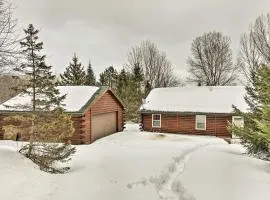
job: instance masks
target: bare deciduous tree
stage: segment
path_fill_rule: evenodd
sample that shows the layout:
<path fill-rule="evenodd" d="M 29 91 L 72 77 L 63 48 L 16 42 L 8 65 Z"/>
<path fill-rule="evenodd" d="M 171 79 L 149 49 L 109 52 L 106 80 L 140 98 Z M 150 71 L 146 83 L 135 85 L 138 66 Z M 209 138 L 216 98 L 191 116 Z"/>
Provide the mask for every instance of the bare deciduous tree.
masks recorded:
<path fill-rule="evenodd" d="M 17 51 L 18 43 L 18 35 L 16 34 L 16 30 L 15 28 L 17 24 L 17 20 L 13 18 L 13 9 L 12 4 L 5 0 L 0 0 L 0 73 L 4 71 L 6 71 L 10 69 L 8 68 L 16 63 L 17 56 L 19 52 Z"/>
<path fill-rule="evenodd" d="M 259 65 L 260 61 L 260 57 L 255 44 L 252 38 L 253 38 L 252 33 L 248 33 L 250 34 L 245 34 L 241 37 L 240 44 L 240 50 L 239 55 L 237 60 L 237 64 L 241 69 L 242 73 L 247 80 L 249 80 L 250 76 L 250 72 L 251 72 L 257 69 Z"/>
<path fill-rule="evenodd" d="M 265 65 L 269 65 L 270 63 L 270 13 L 265 16 L 266 15 L 262 15 L 256 19 L 255 23 L 252 25 L 248 33 L 243 34 L 240 41 L 240 50 L 238 58 L 238 66 L 241 67 L 243 74 L 248 82 L 250 79 L 250 74 L 258 69 L 258 67 L 264 64 Z"/>
<path fill-rule="evenodd" d="M 237 67 L 233 65 L 232 56 L 232 51 L 230 47 L 231 42 L 229 37 L 223 35 L 219 32 L 210 32 L 202 35 L 194 39 L 191 49 L 192 57 L 189 57 L 187 63 L 189 67 L 190 76 L 189 81 L 195 82 L 201 84 L 210 86 L 223 85 L 228 85 L 233 84 L 236 78 Z"/>
<path fill-rule="evenodd" d="M 165 53 L 160 51 L 157 46 L 157 45 L 150 41 L 144 41 L 138 46 L 132 48 L 128 55 L 128 62 L 127 67 L 129 70 L 133 70 L 136 66 L 140 66 L 142 69 L 145 83 L 146 83 L 150 84 L 151 88 L 162 87 L 174 86 L 177 84 L 177 80 L 173 73 L 173 71 L 171 63 L 168 59 Z"/>
<path fill-rule="evenodd" d="M 269 63 L 270 61 L 270 13 L 266 16 L 262 15 L 256 19 L 256 21 L 253 27 L 253 31 L 252 32 L 254 44 L 255 44 L 258 51 L 264 59 L 265 62 Z"/>

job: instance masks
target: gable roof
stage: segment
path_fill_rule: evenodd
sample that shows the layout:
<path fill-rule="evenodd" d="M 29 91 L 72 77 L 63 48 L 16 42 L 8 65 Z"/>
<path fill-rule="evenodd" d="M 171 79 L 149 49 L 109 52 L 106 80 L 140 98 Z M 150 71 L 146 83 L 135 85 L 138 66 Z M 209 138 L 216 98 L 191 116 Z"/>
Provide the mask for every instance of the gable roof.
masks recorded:
<path fill-rule="evenodd" d="M 59 91 L 61 96 L 66 94 L 66 98 L 63 102 L 65 111 L 68 112 L 74 113 L 72 112 L 82 113 L 95 98 L 98 97 L 98 92 L 102 90 L 106 90 L 109 88 L 105 87 L 85 86 L 58 86 Z M 26 105 L 31 103 L 31 99 L 30 96 L 20 94 L 16 96 L 7 101 L 0 105 L 0 112 L 17 112 L 28 111 L 21 108 L 15 108 L 5 107 L 7 106 Z"/>
<path fill-rule="evenodd" d="M 124 110 L 124 105 L 122 101 L 119 98 L 109 87 L 110 86 L 101 86 L 95 93 L 89 101 L 81 108 L 80 112 L 84 112 L 87 108 L 97 102 L 100 98 L 101 97 L 107 92 L 110 92 L 111 96 L 112 94 Z"/>
<path fill-rule="evenodd" d="M 241 111 L 246 112 L 248 107 L 244 99 L 245 91 L 245 86 L 202 86 L 200 87 L 181 87 L 163 88 L 159 88 L 153 89 L 147 97 L 144 104 L 140 107 L 140 112 L 148 112 L 155 111 L 166 112 L 207 113 L 230 113 L 233 111 L 232 106 L 233 105 L 237 106 Z"/>

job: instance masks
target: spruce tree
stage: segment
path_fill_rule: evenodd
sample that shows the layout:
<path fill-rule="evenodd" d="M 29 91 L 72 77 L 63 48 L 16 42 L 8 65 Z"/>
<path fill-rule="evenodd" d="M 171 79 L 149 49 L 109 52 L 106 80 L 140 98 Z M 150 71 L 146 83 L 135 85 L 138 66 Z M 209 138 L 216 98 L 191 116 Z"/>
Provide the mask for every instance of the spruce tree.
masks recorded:
<path fill-rule="evenodd" d="M 134 80 L 139 83 L 140 83 L 144 80 L 143 69 L 141 68 L 139 63 L 135 64 L 135 65 L 133 69 L 133 72 Z"/>
<path fill-rule="evenodd" d="M 139 121 L 139 113 L 138 113 L 140 105 L 141 105 L 143 96 L 144 96 L 143 79 L 143 73 L 141 68 L 139 64 L 135 64 L 135 65 L 131 72 L 126 72 L 123 68 L 118 76 L 116 90 L 117 94 L 123 102 L 125 106 L 125 115 L 126 119 L 130 121 L 137 122 Z"/>
<path fill-rule="evenodd" d="M 101 85 L 105 85 L 108 86 L 113 89 L 116 90 L 117 80 L 118 74 L 116 70 L 113 66 L 111 66 L 107 68 L 100 74 L 100 79 L 99 81 Z"/>
<path fill-rule="evenodd" d="M 141 99 L 142 89 L 142 83 L 144 79 L 143 72 L 142 68 L 141 68 L 139 63 L 135 64 L 135 65 L 133 69 L 133 78 L 135 82 L 136 86 L 136 91 L 137 89 L 138 94 L 140 97 Z"/>
<path fill-rule="evenodd" d="M 270 159 L 270 97 L 270 68 L 262 65 L 258 71 L 254 71 L 251 78 L 252 84 L 246 87 L 247 95 L 245 96 L 245 100 L 249 107 L 249 113 L 244 113 L 235 107 L 235 111 L 237 115 L 243 116 L 245 123 L 244 129 L 233 125 L 232 130 L 235 135 L 239 136 L 244 146 L 247 147 L 249 154 L 255 155 L 266 158 Z"/>
<path fill-rule="evenodd" d="M 23 146 L 20 150 L 21 153 L 34 162 L 39 165 L 41 170 L 54 173 L 61 173 L 66 172 L 69 168 L 55 168 L 54 165 L 56 161 L 67 162 L 75 151 L 75 150 L 71 145 L 63 143 L 67 138 L 71 137 L 74 131 L 73 124 L 70 116 L 63 112 L 62 102 L 66 96 L 61 96 L 55 84 L 55 75 L 52 74 L 52 67 L 46 64 L 45 61 L 46 56 L 41 52 L 43 48 L 43 43 L 38 41 L 39 39 L 38 35 L 39 31 L 31 24 L 24 31 L 26 35 L 25 39 L 20 43 L 25 60 L 21 66 L 16 68 L 21 74 L 26 76 L 28 81 L 20 87 L 17 87 L 17 91 L 20 91 L 22 96 L 26 97 L 30 97 L 31 101 L 27 103 L 23 103 L 13 106 L 18 109 L 23 109 L 27 112 L 19 115 L 15 115 L 5 118 L 5 124 L 4 129 L 6 133 L 22 134 L 22 138 L 26 138 L 29 139 L 29 143 Z M 53 142 L 52 144 L 48 144 L 47 142 Z"/>
<path fill-rule="evenodd" d="M 124 95 L 124 93 L 128 84 L 128 75 L 126 71 L 124 70 L 126 69 L 122 69 L 119 75 L 118 74 L 118 79 L 116 89 L 118 95 L 121 99 Z"/>
<path fill-rule="evenodd" d="M 89 60 L 88 69 L 87 67 L 86 81 L 86 85 L 92 85 L 92 86 L 96 85 L 96 77 L 95 77 L 91 62 Z"/>
<path fill-rule="evenodd" d="M 137 122 L 138 122 L 139 118 L 138 111 L 141 104 L 141 99 L 140 90 L 138 93 L 138 83 L 135 78 L 134 74 L 126 72 L 123 68 L 118 76 L 116 90 L 117 95 L 118 95 L 123 102 L 123 103 L 125 107 L 125 116 L 126 120 Z"/>
<path fill-rule="evenodd" d="M 257 84 L 259 100 L 258 105 L 259 105 L 260 115 L 258 118 L 252 118 L 255 122 L 256 127 L 256 131 L 255 136 L 257 141 L 261 141 L 259 142 L 262 143 L 262 147 L 261 152 L 262 150 L 263 155 L 265 155 L 267 159 L 270 159 L 270 68 L 263 66 L 259 71 L 259 75 L 257 80 Z"/>
<path fill-rule="evenodd" d="M 150 92 L 152 89 L 151 85 L 149 81 L 146 81 L 144 91 L 144 96 L 147 97 L 147 96 Z"/>
<path fill-rule="evenodd" d="M 86 79 L 86 74 L 84 70 L 84 68 L 80 62 L 79 62 L 78 58 L 75 53 L 72 59 L 72 61 L 66 69 L 64 73 L 62 74 L 60 74 L 61 80 L 61 85 L 86 85 L 87 80 Z"/>

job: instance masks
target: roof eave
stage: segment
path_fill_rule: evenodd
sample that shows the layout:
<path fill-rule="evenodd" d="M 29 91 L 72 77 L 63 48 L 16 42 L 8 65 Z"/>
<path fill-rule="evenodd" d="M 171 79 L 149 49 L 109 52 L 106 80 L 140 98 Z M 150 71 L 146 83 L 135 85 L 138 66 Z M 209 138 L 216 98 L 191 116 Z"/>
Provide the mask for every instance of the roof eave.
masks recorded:
<path fill-rule="evenodd" d="M 4 110 L 0 110 L 0 114 L 21 114 L 29 112 L 30 111 L 16 111 Z M 72 115 L 76 115 L 80 116 L 84 115 L 84 113 L 79 111 L 63 111 L 66 113 Z"/>
<path fill-rule="evenodd" d="M 235 113 L 233 112 L 207 112 L 191 111 L 167 111 L 151 110 L 140 110 L 139 113 L 142 114 L 160 113 L 169 114 L 184 114 L 188 115 L 201 114 L 207 114 L 224 115 L 232 115 Z"/>

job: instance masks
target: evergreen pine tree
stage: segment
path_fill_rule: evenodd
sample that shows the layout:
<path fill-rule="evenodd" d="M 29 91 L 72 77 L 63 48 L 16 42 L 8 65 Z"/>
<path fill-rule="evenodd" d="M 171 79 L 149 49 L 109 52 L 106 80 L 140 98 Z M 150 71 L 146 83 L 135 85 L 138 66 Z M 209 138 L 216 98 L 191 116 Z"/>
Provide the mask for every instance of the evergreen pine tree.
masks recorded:
<path fill-rule="evenodd" d="M 125 106 L 125 115 L 126 119 L 130 121 L 137 122 L 139 121 L 139 113 L 138 115 L 139 108 L 141 104 L 140 102 L 141 102 L 139 98 L 138 100 L 138 94 L 136 90 L 136 84 L 132 76 L 130 74 L 128 80 L 129 78 L 128 84 L 124 87 L 123 94 L 121 98 Z"/>
<path fill-rule="evenodd" d="M 151 85 L 149 81 L 146 81 L 145 86 L 144 95 L 145 97 L 149 94 L 152 89 Z"/>
<path fill-rule="evenodd" d="M 141 68 L 139 63 L 138 63 L 134 66 L 133 71 L 133 75 L 136 82 L 142 82 L 144 79 L 143 72 L 142 68 Z"/>
<path fill-rule="evenodd" d="M 118 76 L 117 86 L 116 91 L 118 96 L 119 96 L 123 103 L 125 107 L 125 116 L 126 120 L 137 122 L 138 120 L 138 107 L 139 109 L 138 100 L 137 96 L 138 98 L 137 86 L 132 73 L 127 73 L 123 68 Z"/>
<path fill-rule="evenodd" d="M 116 90 L 119 97 L 122 98 L 126 89 L 126 87 L 128 84 L 128 76 L 126 71 L 124 70 L 126 69 L 122 69 L 119 75 L 118 74 L 118 78 Z"/>
<path fill-rule="evenodd" d="M 62 74 L 60 74 L 61 80 L 61 85 L 86 85 L 87 80 L 86 79 L 86 74 L 82 65 L 79 61 L 75 53 L 72 59 L 72 61 L 66 69 L 64 73 Z"/>
<path fill-rule="evenodd" d="M 138 87 L 139 83 L 138 79 L 134 78 L 136 77 L 133 73 L 129 73 L 124 70 L 123 68 L 118 76 L 116 87 L 116 92 L 117 94 L 123 102 L 123 103 L 125 107 L 125 116 L 126 120 L 137 122 L 138 122 L 139 118 L 139 116 L 138 111 L 141 104 L 141 94 L 140 87 Z"/>
<path fill-rule="evenodd" d="M 93 69 L 90 61 L 89 60 L 88 69 L 87 67 L 86 81 L 86 85 L 92 85 L 92 86 L 96 85 L 96 77 L 95 77 Z"/>
<path fill-rule="evenodd" d="M 142 92 L 142 83 L 144 79 L 143 72 L 142 68 L 141 68 L 139 63 L 135 64 L 135 65 L 133 69 L 133 75 L 136 86 L 136 90 L 137 90 L 139 96 L 141 96 Z"/>
<path fill-rule="evenodd" d="M 259 101 L 260 117 L 256 118 L 253 118 L 254 121 L 257 128 L 254 130 L 257 130 L 255 135 L 256 139 L 262 143 L 262 148 L 261 150 L 264 156 L 265 155 L 269 160 L 270 158 L 270 68 L 263 66 L 259 71 L 259 75 L 257 81 L 258 95 L 260 100 Z"/>
<path fill-rule="evenodd" d="M 249 153 L 254 155 L 267 156 L 270 160 L 270 124 L 269 126 L 270 118 L 270 67 L 263 66 L 257 71 L 252 73 L 252 84 L 246 87 L 247 95 L 244 97 L 249 107 L 249 113 L 244 113 L 235 107 L 234 106 L 236 114 L 244 117 L 245 124 L 244 128 L 232 126 L 232 130 L 234 134 L 239 136 L 241 140 L 243 145 L 247 147 Z"/>
<path fill-rule="evenodd" d="M 114 90 L 116 90 L 117 80 L 118 74 L 116 70 L 113 66 L 111 66 L 107 68 L 100 74 L 100 79 L 99 81 L 101 85 L 105 85 L 108 86 Z"/>
<path fill-rule="evenodd" d="M 5 118 L 5 124 L 4 129 L 6 133 L 22 134 L 22 138 L 29 138 L 29 144 L 24 145 L 20 151 L 24 155 L 40 166 L 40 169 L 48 172 L 57 173 L 62 173 L 68 170 L 68 168 L 64 168 L 56 169 L 53 165 L 56 161 L 65 162 L 69 160 L 71 155 L 75 152 L 75 148 L 68 144 L 56 143 L 57 142 L 62 142 L 73 134 L 74 130 L 71 118 L 63 112 L 62 105 L 65 96 L 60 96 L 58 89 L 56 88 L 55 77 L 52 73 L 51 66 L 48 66 L 45 62 L 46 56 L 41 53 L 43 47 L 43 43 L 38 41 L 38 34 L 39 32 L 31 23 L 25 31 L 26 37 L 20 44 L 21 44 L 22 51 L 25 56 L 25 61 L 21 66 L 15 69 L 21 74 L 27 76 L 28 81 L 20 87 L 18 87 L 16 91 L 20 91 L 23 96 L 29 96 L 32 100 L 27 104 L 14 105 L 17 108 L 22 108 L 28 111 L 20 115 L 16 115 Z M 47 144 L 47 142 L 55 142 L 52 144 Z"/>

